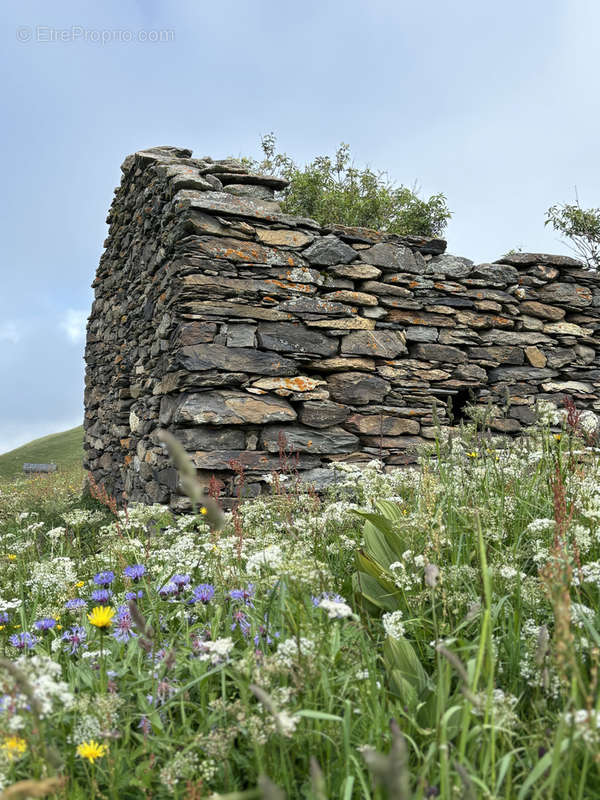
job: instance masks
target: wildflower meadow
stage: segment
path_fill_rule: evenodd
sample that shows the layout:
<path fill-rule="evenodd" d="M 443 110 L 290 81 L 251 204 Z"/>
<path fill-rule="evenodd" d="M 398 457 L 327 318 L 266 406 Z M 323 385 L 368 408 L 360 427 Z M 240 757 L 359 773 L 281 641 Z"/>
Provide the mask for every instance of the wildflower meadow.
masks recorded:
<path fill-rule="evenodd" d="M 600 795 L 600 714 L 598 710 L 600 650 L 600 465 L 596 415 L 539 403 L 537 425 L 517 441 L 490 435 L 484 416 L 440 435 L 415 466 L 385 472 L 380 462 L 335 464 L 336 481 L 323 497 L 302 487 L 291 470 L 273 475 L 271 496 L 243 501 L 216 521 L 209 505 L 198 504 L 195 514 L 175 516 L 164 506 L 116 505 L 99 492 L 82 491 L 81 471 L 0 483 L 0 796 L 74 798 L 244 798 L 338 800 L 361 798 L 592 798 Z"/>

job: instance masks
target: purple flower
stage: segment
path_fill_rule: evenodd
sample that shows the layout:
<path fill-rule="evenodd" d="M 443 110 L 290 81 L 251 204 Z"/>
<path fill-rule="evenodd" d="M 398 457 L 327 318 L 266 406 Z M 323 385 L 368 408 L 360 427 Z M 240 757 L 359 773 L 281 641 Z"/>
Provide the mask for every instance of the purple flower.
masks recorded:
<path fill-rule="evenodd" d="M 138 564 L 125 567 L 123 571 L 123 575 L 131 579 L 135 582 L 139 581 L 144 575 L 146 571 L 145 565 Z"/>
<path fill-rule="evenodd" d="M 76 611 L 83 610 L 87 608 L 87 602 L 82 598 L 74 598 L 69 600 L 65 604 L 65 609 L 71 611 Z"/>
<path fill-rule="evenodd" d="M 184 587 L 190 583 L 190 576 L 186 574 L 175 574 L 171 579 L 170 583 L 174 583 L 177 587 L 180 592 Z"/>
<path fill-rule="evenodd" d="M 124 605 L 120 605 L 117 611 L 117 619 L 115 625 L 115 630 L 113 634 L 114 638 L 118 641 L 124 643 L 137 635 L 133 630 L 133 625 L 130 613 L 128 607 Z"/>
<path fill-rule="evenodd" d="M 4 625 L 8 624 L 10 617 L 8 613 L 6 612 L 0 612 L 0 625 Z"/>
<path fill-rule="evenodd" d="M 66 630 L 61 637 L 61 639 L 65 644 L 65 651 L 70 653 L 72 655 L 78 652 L 79 648 L 87 649 L 87 646 L 85 642 L 87 635 L 86 631 L 82 626 L 74 625 L 71 628 Z"/>
<path fill-rule="evenodd" d="M 162 648 L 157 651 L 152 651 L 148 654 L 147 658 L 152 661 L 157 665 L 161 663 L 164 659 L 167 653 L 166 648 Z"/>
<path fill-rule="evenodd" d="M 141 590 L 136 591 L 125 592 L 125 599 L 128 601 L 141 599 L 145 593 Z"/>
<path fill-rule="evenodd" d="M 159 588 L 158 592 L 161 598 L 165 599 L 170 596 L 174 595 L 178 593 L 178 586 L 174 583 L 170 582 Z"/>
<path fill-rule="evenodd" d="M 146 716 L 142 716 L 138 725 L 144 735 L 144 736 L 152 735 L 152 725 Z"/>
<path fill-rule="evenodd" d="M 115 578 L 115 573 L 111 570 L 107 570 L 99 573 L 94 576 L 94 582 L 99 586 L 106 588 L 113 582 Z"/>
<path fill-rule="evenodd" d="M 201 584 L 193 589 L 191 603 L 199 602 L 206 605 L 211 601 L 215 593 L 215 589 L 213 585 L 209 584 Z"/>
<path fill-rule="evenodd" d="M 346 600 L 341 596 L 339 594 L 327 592 L 324 592 L 317 596 L 312 596 L 312 600 L 313 606 L 317 607 L 323 599 L 329 600 L 338 603 L 346 603 Z"/>
<path fill-rule="evenodd" d="M 238 626 L 243 636 L 247 637 L 251 627 L 249 619 L 246 615 L 242 610 L 239 609 L 234 611 L 232 615 L 233 623 L 231 626 L 231 630 L 234 631 Z"/>
<path fill-rule="evenodd" d="M 260 625 L 257 633 L 254 638 L 254 643 L 257 648 L 262 638 L 268 646 L 269 645 L 273 644 L 273 640 L 268 631 L 268 629 L 266 626 Z M 275 631 L 274 637 L 279 639 L 280 633 Z"/>
<path fill-rule="evenodd" d="M 108 603 L 112 595 L 111 590 L 107 589 L 100 589 L 94 590 L 91 594 L 91 599 L 95 602 L 104 604 Z"/>
<path fill-rule="evenodd" d="M 41 619 L 34 622 L 34 628 L 38 631 L 43 633 L 54 628 L 56 625 L 56 620 L 50 617 L 46 617 Z"/>
<path fill-rule="evenodd" d="M 250 583 L 245 589 L 237 589 L 229 591 L 229 595 L 232 600 L 237 600 L 242 601 L 248 606 L 254 608 L 254 606 L 251 599 L 254 595 L 255 590 L 254 588 L 254 584 Z"/>
<path fill-rule="evenodd" d="M 37 637 L 26 631 L 20 633 L 14 634 L 9 637 L 10 644 L 20 651 L 31 649 L 38 643 Z"/>

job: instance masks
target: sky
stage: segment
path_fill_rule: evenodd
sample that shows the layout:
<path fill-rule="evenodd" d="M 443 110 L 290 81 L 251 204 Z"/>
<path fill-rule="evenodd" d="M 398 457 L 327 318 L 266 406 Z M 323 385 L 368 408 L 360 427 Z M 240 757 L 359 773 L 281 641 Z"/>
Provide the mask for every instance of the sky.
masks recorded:
<path fill-rule="evenodd" d="M 393 182 L 419 187 L 423 196 L 443 191 L 453 215 L 446 232 L 448 251 L 480 262 L 493 261 L 511 248 L 568 254 L 568 247 L 543 223 L 548 206 L 578 200 L 586 207 L 600 206 L 600 120 L 597 33 L 600 28 L 600 4 L 595 0 L 506 0 L 498 4 L 479 0 L 307 0 L 302 3 L 266 0 L 108 0 L 88 2 L 6 0 L 0 6 L 0 65 L 2 89 L 0 235 L 0 454 L 36 437 L 75 427 L 82 422 L 85 326 L 93 298 L 91 285 L 107 233 L 105 219 L 125 155 L 145 147 L 168 144 L 191 148 L 197 157 L 259 156 L 261 135 L 274 131 L 280 148 L 302 164 L 349 142 L 356 164 L 387 171 Z"/>

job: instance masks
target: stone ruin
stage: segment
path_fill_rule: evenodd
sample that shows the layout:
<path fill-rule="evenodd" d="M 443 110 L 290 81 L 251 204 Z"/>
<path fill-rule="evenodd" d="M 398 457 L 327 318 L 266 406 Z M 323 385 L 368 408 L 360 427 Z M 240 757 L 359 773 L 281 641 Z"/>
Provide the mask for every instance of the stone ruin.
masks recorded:
<path fill-rule="evenodd" d="M 390 468 L 415 461 L 419 446 L 435 437 L 434 421 L 449 425 L 448 399 L 457 418 L 467 402 L 505 407 L 506 413 L 490 421 L 493 430 L 514 435 L 533 420 L 536 397 L 559 403 L 569 394 L 580 408 L 600 409 L 600 276 L 570 257 L 518 252 L 485 265 L 445 253 L 445 241 L 334 225 L 322 228 L 314 220 L 284 215 L 274 197 L 286 184 L 275 176 L 255 174 L 237 160 L 194 159 L 189 149 L 156 147 L 127 156 L 108 217 L 109 233 L 94 283 L 95 297 L 86 335 L 85 466 L 111 493 L 136 501 L 168 503 L 178 511 L 189 507 L 178 486 L 178 476 L 156 434 L 162 428 L 171 431 L 183 444 L 206 483 L 212 477 L 221 482 L 223 500 L 237 495 L 241 479 L 246 497 L 260 493 L 284 459 L 304 482 L 322 488 L 332 477 L 331 462 L 381 460 Z"/>

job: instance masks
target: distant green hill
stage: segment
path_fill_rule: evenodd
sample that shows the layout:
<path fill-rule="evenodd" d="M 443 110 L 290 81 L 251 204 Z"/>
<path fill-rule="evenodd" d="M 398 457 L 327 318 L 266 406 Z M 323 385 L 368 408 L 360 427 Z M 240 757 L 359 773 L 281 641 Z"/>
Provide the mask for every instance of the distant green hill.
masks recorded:
<path fill-rule="evenodd" d="M 65 469 L 81 464 L 83 457 L 83 425 L 64 432 L 50 435 L 35 440 L 0 456 L 0 479 L 10 479 L 23 475 L 23 463 L 56 463 L 59 469 Z"/>

